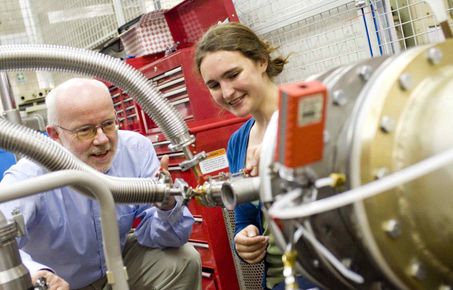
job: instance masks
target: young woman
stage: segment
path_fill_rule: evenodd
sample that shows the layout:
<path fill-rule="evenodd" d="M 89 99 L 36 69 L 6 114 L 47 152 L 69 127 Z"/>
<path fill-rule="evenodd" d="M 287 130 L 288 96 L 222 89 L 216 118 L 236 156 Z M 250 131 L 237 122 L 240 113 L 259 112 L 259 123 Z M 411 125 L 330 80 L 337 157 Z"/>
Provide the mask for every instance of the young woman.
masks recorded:
<path fill-rule="evenodd" d="M 274 47 L 259 38 L 250 28 L 238 23 L 229 23 L 214 25 L 206 32 L 197 45 L 195 60 L 198 71 L 209 90 L 214 100 L 218 105 L 239 117 L 253 116 L 231 136 L 228 145 L 227 154 L 231 172 L 235 173 L 243 169 L 253 176 L 258 175 L 258 166 L 260 151 L 260 147 L 265 131 L 272 115 L 277 110 L 278 100 L 278 87 L 273 78 L 282 72 L 287 59 L 281 56 L 272 58 L 271 53 L 275 51 Z M 234 242 L 237 254 L 246 262 L 251 264 L 258 263 L 265 259 L 266 270 L 263 285 L 270 289 L 282 289 L 275 286 L 283 281 L 283 265 L 281 259 L 281 252 L 274 243 L 262 214 L 258 203 L 249 203 L 238 206 L 235 210 L 235 235 Z"/>

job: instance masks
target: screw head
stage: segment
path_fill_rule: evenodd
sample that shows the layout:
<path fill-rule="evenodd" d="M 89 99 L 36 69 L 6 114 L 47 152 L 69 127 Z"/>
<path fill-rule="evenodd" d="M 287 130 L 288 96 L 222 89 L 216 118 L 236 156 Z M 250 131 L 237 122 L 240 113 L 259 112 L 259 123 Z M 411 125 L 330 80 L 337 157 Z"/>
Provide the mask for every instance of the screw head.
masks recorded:
<path fill-rule="evenodd" d="M 360 77 L 363 81 L 367 81 L 369 80 L 371 76 L 373 71 L 372 67 L 368 65 L 365 65 L 360 67 L 358 72 Z"/>
<path fill-rule="evenodd" d="M 333 100 L 333 104 L 337 106 L 344 106 L 347 102 L 347 98 L 343 90 L 337 90 L 333 92 L 333 97 L 332 95 Z"/>
<path fill-rule="evenodd" d="M 399 237 L 400 236 L 401 236 L 402 231 L 401 226 L 398 220 L 394 219 L 390 219 L 390 220 L 385 221 L 382 226 L 383 230 L 387 233 L 389 237 L 394 238 L 394 239 Z"/>
<path fill-rule="evenodd" d="M 380 125 L 381 131 L 385 133 L 389 133 L 393 131 L 394 131 L 396 124 L 395 126 L 395 122 L 391 117 L 387 116 L 383 116 L 381 119 Z"/>
<path fill-rule="evenodd" d="M 440 63 L 443 57 L 442 51 L 437 48 L 433 47 L 428 50 L 427 55 L 428 60 L 431 64 L 436 65 Z"/>
<path fill-rule="evenodd" d="M 409 267 L 409 274 L 413 277 L 419 280 L 421 280 L 425 279 L 427 274 L 424 265 L 419 262 L 415 261 L 416 262 L 412 262 Z"/>
<path fill-rule="evenodd" d="M 400 76 L 399 81 L 400 88 L 403 90 L 408 90 L 412 89 L 413 85 L 412 75 L 408 74 L 409 73 L 405 73 Z"/>

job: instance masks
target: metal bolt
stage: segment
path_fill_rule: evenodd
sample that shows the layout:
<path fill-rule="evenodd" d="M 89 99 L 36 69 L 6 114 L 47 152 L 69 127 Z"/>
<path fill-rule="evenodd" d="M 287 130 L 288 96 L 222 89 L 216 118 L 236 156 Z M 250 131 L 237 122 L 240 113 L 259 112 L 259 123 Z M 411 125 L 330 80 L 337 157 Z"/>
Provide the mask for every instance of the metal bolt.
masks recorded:
<path fill-rule="evenodd" d="M 363 81 L 368 81 L 370 78 L 373 71 L 372 67 L 368 65 L 364 65 L 359 68 L 359 75 Z"/>
<path fill-rule="evenodd" d="M 443 57 L 442 51 L 438 49 L 433 47 L 428 50 L 428 54 L 427 54 L 429 62 L 434 65 L 436 65 L 440 63 Z"/>
<path fill-rule="evenodd" d="M 337 90 L 333 92 L 333 104 L 337 106 L 342 106 L 346 104 L 347 102 L 347 98 L 343 90 Z"/>
<path fill-rule="evenodd" d="M 324 144 L 328 144 L 330 141 L 330 133 L 326 130 L 324 130 L 323 133 L 323 140 Z"/>
<path fill-rule="evenodd" d="M 320 264 L 319 260 L 316 260 L 316 259 L 312 261 L 313 266 L 316 268 L 317 268 L 321 265 Z"/>
<path fill-rule="evenodd" d="M 393 131 L 395 128 L 395 122 L 391 117 L 387 116 L 383 116 L 381 119 L 380 125 L 381 131 L 385 133 L 389 133 Z"/>
<path fill-rule="evenodd" d="M 401 89 L 406 90 L 410 90 L 413 86 L 412 76 L 410 74 L 406 73 L 405 73 L 401 75 L 399 79 L 399 82 Z"/>
<path fill-rule="evenodd" d="M 419 262 L 412 262 L 409 267 L 409 274 L 413 277 L 419 280 L 422 280 L 426 278 L 426 270 L 424 266 Z"/>
<path fill-rule="evenodd" d="M 383 230 L 387 233 L 389 237 L 393 238 L 397 238 L 402 235 L 400 234 L 402 233 L 401 226 L 398 220 L 394 219 L 390 219 L 390 220 L 384 222 L 382 226 Z"/>
<path fill-rule="evenodd" d="M 375 179 L 380 179 L 384 177 L 389 174 L 390 170 L 388 168 L 382 167 L 376 170 L 374 175 Z"/>

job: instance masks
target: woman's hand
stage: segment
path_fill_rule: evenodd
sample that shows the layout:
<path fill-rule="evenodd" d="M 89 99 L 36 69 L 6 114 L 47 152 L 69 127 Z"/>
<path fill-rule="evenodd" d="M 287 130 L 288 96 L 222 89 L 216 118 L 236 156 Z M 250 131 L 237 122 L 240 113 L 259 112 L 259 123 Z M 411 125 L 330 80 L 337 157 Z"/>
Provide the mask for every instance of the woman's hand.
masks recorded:
<path fill-rule="evenodd" d="M 259 146 L 254 146 L 248 149 L 247 151 L 246 166 L 244 170 L 244 173 L 250 176 L 258 176 L 259 174 L 259 165 L 261 150 L 261 145 L 257 145 Z"/>
<path fill-rule="evenodd" d="M 249 225 L 238 233 L 236 235 L 234 239 L 236 250 L 239 256 L 246 262 L 252 264 L 258 263 L 262 261 L 266 254 L 266 250 L 268 243 L 268 237 L 266 236 L 259 235 L 259 231 L 257 227 L 253 225 Z"/>

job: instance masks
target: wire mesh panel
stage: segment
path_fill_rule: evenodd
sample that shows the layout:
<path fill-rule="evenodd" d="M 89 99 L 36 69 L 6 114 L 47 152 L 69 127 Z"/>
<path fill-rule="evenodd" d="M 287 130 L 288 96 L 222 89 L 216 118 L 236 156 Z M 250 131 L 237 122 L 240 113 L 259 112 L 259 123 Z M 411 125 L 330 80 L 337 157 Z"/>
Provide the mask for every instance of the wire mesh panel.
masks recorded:
<path fill-rule="evenodd" d="M 93 48 L 113 37 L 117 35 L 117 29 L 119 25 L 117 15 L 112 1 L 108 0 L 74 0 L 70 1 L 38 1 L 34 1 L 32 9 L 36 13 L 42 33 L 42 43 L 62 44 L 76 47 Z M 133 19 L 142 13 L 144 6 L 138 1 L 122 1 L 123 14 L 126 21 Z"/>
<path fill-rule="evenodd" d="M 259 1 L 259 5 L 254 5 L 247 1 L 236 1 L 235 4 L 240 20 L 250 26 L 259 34 L 273 44 L 279 46 L 279 51 L 284 55 L 290 55 L 289 62 L 279 79 L 280 82 L 289 82 L 303 79 L 310 75 L 324 71 L 337 66 L 369 57 L 369 48 L 360 12 L 355 5 L 354 1 L 280 1 L 276 3 L 269 1 Z M 286 14 L 291 13 L 292 17 L 278 17 Z"/>
<path fill-rule="evenodd" d="M 20 12 L 20 5 L 19 1 L 0 0 L 0 44 L 8 44 L 15 43 L 19 44 L 24 43 L 28 43 L 29 41 L 27 36 L 25 24 L 22 16 L 19 12 Z"/>
<path fill-rule="evenodd" d="M 124 0 L 120 1 L 106 0 L 64 0 L 60 1 L 44 0 L 37 1 L 25 0 L 0 0 L 0 44 L 52 44 L 91 49 L 95 49 L 111 39 L 118 36 L 118 28 L 122 23 L 120 21 L 128 22 L 142 14 L 153 10 L 171 8 L 183 0 Z M 19 72 L 8 73 L 10 78 L 15 97 L 31 94 L 38 89 L 52 87 L 76 75 L 67 73 Z"/>
<path fill-rule="evenodd" d="M 22 0 L 0 0 L 1 9 L 0 14 L 0 43 L 6 44 L 33 43 L 57 44 L 91 49 L 96 47 L 110 38 L 117 36 L 117 29 L 121 25 L 120 21 L 128 22 L 144 13 L 159 9 L 169 9 L 183 1 L 181 0 L 124 0 L 120 1 L 106 0 L 66 0 L 62 1 L 42 0 L 38 1 Z"/>
<path fill-rule="evenodd" d="M 169 9 L 177 5 L 183 1 L 184 0 L 148 0 L 146 1 L 145 2 L 147 11 L 150 11 L 162 9 Z"/>
<path fill-rule="evenodd" d="M 424 0 L 380 0 L 358 1 L 325 0 L 321 1 L 304 0 L 300 1 L 292 0 L 256 1 L 236 0 L 234 3 L 240 20 L 254 29 L 257 33 L 280 47 L 280 52 L 287 55 L 291 53 L 290 62 L 280 78 L 279 82 L 289 82 L 303 79 L 310 75 L 322 72 L 342 64 L 354 62 L 364 58 L 388 54 L 394 54 L 413 46 L 442 41 L 443 35 L 431 10 Z M 444 0 L 451 27 L 453 11 L 453 0 Z"/>
<path fill-rule="evenodd" d="M 233 256 L 236 268 L 237 275 L 241 290 L 259 290 L 263 289 L 262 284 L 262 279 L 264 271 L 264 264 L 263 262 L 256 264 L 248 264 L 240 260 L 237 254 L 233 253 Z M 223 208 L 223 214 L 224 218 L 227 228 L 227 232 L 230 244 L 233 248 L 232 242 L 233 244 L 235 226 L 234 225 L 234 211 L 229 211 Z"/>
<path fill-rule="evenodd" d="M 369 3 L 369 12 L 372 19 L 375 23 L 377 39 L 377 43 L 383 54 L 393 54 L 411 47 L 436 42 L 443 41 L 444 37 L 437 20 L 435 18 L 430 7 L 425 1 L 417 0 L 376 0 Z M 453 14 L 453 0 L 444 0 L 444 2 L 449 20 L 450 28 L 453 24 L 452 18 Z"/>

